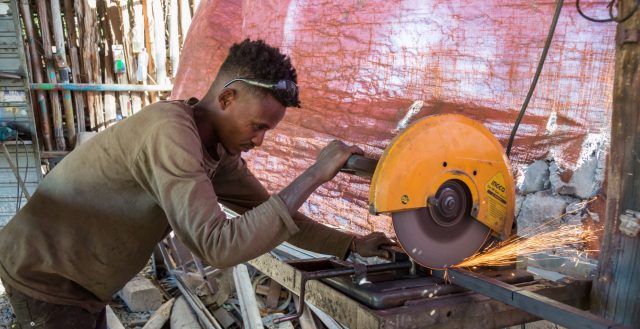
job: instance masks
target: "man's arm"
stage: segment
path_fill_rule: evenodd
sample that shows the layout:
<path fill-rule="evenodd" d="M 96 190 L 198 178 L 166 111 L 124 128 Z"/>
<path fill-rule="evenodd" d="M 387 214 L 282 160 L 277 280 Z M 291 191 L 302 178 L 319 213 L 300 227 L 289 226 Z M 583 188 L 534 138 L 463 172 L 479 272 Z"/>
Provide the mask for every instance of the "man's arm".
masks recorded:
<path fill-rule="evenodd" d="M 291 216 L 299 229 L 298 233 L 290 237 L 287 241 L 295 246 L 315 252 L 332 255 L 342 258 L 346 258 L 350 252 L 358 250 L 362 256 L 378 256 L 383 257 L 387 256 L 387 252 L 378 248 L 382 245 L 393 244 L 383 234 L 373 233 L 363 237 L 358 237 L 352 234 L 335 229 L 319 223 L 297 211 Z M 249 170 L 244 159 L 238 158 L 229 159 L 219 167 L 212 181 L 221 203 L 238 213 L 241 214 L 269 199 L 269 194 L 262 184 Z"/>

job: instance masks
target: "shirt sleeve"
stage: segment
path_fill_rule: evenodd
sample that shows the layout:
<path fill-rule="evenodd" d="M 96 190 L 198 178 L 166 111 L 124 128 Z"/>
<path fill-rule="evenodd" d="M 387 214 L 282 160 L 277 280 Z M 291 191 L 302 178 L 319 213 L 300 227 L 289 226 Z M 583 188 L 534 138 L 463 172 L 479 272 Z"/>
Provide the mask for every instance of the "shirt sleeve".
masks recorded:
<path fill-rule="evenodd" d="M 164 211 L 169 223 L 180 240 L 199 257 L 215 267 L 224 268 L 250 260 L 270 250 L 299 231 L 291 217 L 284 202 L 276 195 L 270 197 L 252 209 L 237 217 L 228 219 L 218 204 L 218 199 L 211 181 L 205 171 L 202 145 L 196 130 L 188 121 L 174 121 L 158 123 L 146 136 L 132 166 L 135 179 L 156 201 Z"/>
<path fill-rule="evenodd" d="M 263 185 L 251 172 L 242 158 L 238 157 L 222 163 L 212 180 L 220 202 L 236 212 L 241 214 L 257 206 L 269 198 L 269 194 Z M 299 229 L 298 233 L 290 237 L 287 242 L 301 248 L 315 252 L 332 255 L 343 258 L 347 257 L 349 253 L 349 248 L 354 236 L 348 233 L 342 232 L 317 222 L 298 211 L 292 218 Z"/>

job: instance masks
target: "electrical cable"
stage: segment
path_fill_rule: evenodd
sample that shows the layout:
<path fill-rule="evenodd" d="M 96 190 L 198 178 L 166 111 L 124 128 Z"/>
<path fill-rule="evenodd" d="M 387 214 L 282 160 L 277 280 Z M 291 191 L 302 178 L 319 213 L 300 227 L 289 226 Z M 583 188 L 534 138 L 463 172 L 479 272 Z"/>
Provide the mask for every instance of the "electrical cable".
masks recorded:
<path fill-rule="evenodd" d="M 580 0 L 576 0 L 576 8 L 579 14 L 584 18 L 592 22 L 601 23 L 616 22 L 621 23 L 627 20 L 633 16 L 640 6 L 640 0 L 637 0 L 634 7 L 628 14 L 621 18 L 617 16 L 614 16 L 613 12 L 613 8 L 617 0 L 612 0 L 607 4 L 609 14 L 609 18 L 603 19 L 590 17 L 583 12 L 580 5 Z"/>
<path fill-rule="evenodd" d="M 525 113 L 538 81 L 552 41 L 558 20 L 564 1 L 565 0 L 557 0 L 554 15 L 544 47 L 535 74 L 524 102 L 511 132 L 506 151 L 507 156 L 509 156 L 517 130 Z"/>

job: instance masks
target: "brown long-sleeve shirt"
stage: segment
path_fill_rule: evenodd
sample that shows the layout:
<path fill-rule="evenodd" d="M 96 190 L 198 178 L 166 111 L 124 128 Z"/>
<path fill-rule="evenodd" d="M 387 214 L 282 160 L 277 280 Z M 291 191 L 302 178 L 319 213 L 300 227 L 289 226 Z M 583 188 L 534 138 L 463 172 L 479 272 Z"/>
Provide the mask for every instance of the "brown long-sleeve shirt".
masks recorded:
<path fill-rule="evenodd" d="M 100 133 L 69 154 L 43 180 L 30 200 L 0 232 L 0 278 L 11 286 L 34 298 L 53 303 L 79 306 L 93 312 L 101 309 L 120 288 L 145 265 L 154 247 L 170 229 L 199 257 L 214 266 L 223 268 L 249 260 L 266 252 L 286 240 L 310 250 L 341 256 L 346 254 L 352 237 L 316 223 L 300 215 L 291 217 L 285 205 L 277 195 L 270 196 L 257 179 L 253 176 L 240 156 L 227 154 L 220 144 L 215 151 L 203 149 L 193 116 L 195 99 L 185 102 L 178 101 L 156 103 Z M 227 220 L 218 201 L 244 214 Z"/>

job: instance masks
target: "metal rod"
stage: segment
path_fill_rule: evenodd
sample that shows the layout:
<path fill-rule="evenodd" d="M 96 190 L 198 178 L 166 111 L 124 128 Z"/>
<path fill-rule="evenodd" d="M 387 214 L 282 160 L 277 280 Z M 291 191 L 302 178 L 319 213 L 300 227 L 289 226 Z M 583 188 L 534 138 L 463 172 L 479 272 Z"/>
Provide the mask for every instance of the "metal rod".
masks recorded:
<path fill-rule="evenodd" d="M 21 177 L 19 172 L 15 164 L 12 160 L 11 156 L 5 144 L 4 143 L 0 143 L 2 150 L 7 161 L 14 174 L 17 181 L 21 188 L 23 194 L 27 200 L 27 202 L 30 198 L 30 194 L 29 194 L 25 184 Z M 16 143 L 16 147 L 18 147 L 17 145 Z M 28 153 L 27 156 L 29 156 Z"/>
<path fill-rule="evenodd" d="M 174 85 L 146 85 L 124 84 L 99 84 L 77 83 L 30 83 L 30 88 L 34 90 L 48 90 L 46 91 L 57 90 L 82 91 L 105 91 L 124 92 L 128 91 L 133 92 L 162 91 L 171 91 Z"/>
<path fill-rule="evenodd" d="M 513 285 L 510 285 L 495 279 L 476 273 L 460 269 L 448 269 L 446 276 L 444 271 L 433 271 L 433 275 L 447 280 L 456 285 L 473 291 L 504 303 L 518 308 L 531 314 L 550 321 L 568 328 L 595 329 L 607 329 L 614 328 L 618 329 L 629 328 L 590 313 Z"/>
<path fill-rule="evenodd" d="M 357 155 L 352 155 L 346 162 L 341 170 L 343 172 L 353 174 L 364 177 L 371 177 L 375 171 L 379 160 L 368 158 L 363 156 Z"/>

